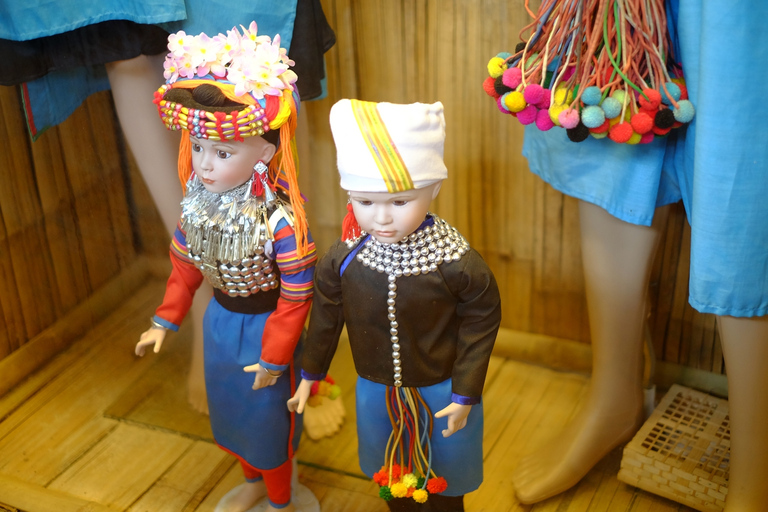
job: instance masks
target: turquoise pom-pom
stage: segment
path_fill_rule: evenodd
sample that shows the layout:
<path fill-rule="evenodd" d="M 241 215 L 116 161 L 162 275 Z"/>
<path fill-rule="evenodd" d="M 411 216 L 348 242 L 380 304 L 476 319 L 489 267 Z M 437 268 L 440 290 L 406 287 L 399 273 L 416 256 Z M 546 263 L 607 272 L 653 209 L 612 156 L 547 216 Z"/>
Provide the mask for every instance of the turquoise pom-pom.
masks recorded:
<path fill-rule="evenodd" d="M 582 102 L 586 105 L 599 105 L 601 97 L 601 92 L 599 87 L 595 86 L 590 86 L 585 89 L 581 97 Z"/>
<path fill-rule="evenodd" d="M 662 102 L 667 105 L 671 105 L 670 95 L 674 101 L 678 101 L 681 96 L 681 92 L 680 88 L 676 83 L 672 82 L 668 82 L 664 85 L 666 86 L 666 92 L 662 87 L 661 91 L 662 98 Z"/>
<path fill-rule="evenodd" d="M 512 54 L 508 52 L 501 52 L 499 53 L 495 56 L 505 60 L 510 57 L 512 56 Z"/>
<path fill-rule="evenodd" d="M 673 114 L 676 121 L 683 123 L 688 123 L 693 119 L 695 112 L 693 105 L 689 100 L 680 100 L 678 103 L 678 108 L 673 109 Z"/>
<path fill-rule="evenodd" d="M 604 112 L 606 118 L 611 119 L 618 117 L 621 113 L 622 106 L 621 102 L 617 99 L 613 97 L 607 97 L 600 105 Z"/>
<path fill-rule="evenodd" d="M 602 125 L 605 121 L 605 114 L 603 110 L 598 106 L 588 106 L 582 111 L 581 116 L 582 123 L 588 128 L 596 128 Z"/>

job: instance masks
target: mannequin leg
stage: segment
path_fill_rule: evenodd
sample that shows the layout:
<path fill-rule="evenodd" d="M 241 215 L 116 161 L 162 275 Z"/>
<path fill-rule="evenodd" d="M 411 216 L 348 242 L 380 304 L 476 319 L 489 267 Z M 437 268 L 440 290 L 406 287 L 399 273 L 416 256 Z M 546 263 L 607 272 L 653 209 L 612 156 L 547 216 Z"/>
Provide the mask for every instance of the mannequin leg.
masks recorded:
<path fill-rule="evenodd" d="M 768 372 L 765 367 L 768 362 L 768 317 L 740 318 L 724 316 L 718 319 L 729 384 L 729 406 L 731 426 L 731 450 L 729 488 L 724 512 L 755 512 L 765 510 L 768 502 L 768 423 Z"/>
<path fill-rule="evenodd" d="M 156 107 L 152 101 L 154 92 L 165 81 L 162 75 L 164 55 L 152 56 L 141 56 L 127 60 L 109 63 L 106 67 L 119 120 L 129 146 L 156 205 L 167 231 L 173 235 L 179 218 L 182 195 L 177 175 L 179 134 L 166 129 L 158 119 Z M 197 411 L 208 413 L 202 362 L 202 320 L 206 305 L 212 294 L 210 286 L 205 283 L 197 292 L 191 314 L 194 325 L 192 362 L 188 379 L 188 399 Z"/>
<path fill-rule="evenodd" d="M 658 210 L 652 227 L 637 226 L 617 219 L 601 208 L 586 202 L 580 202 L 581 242 L 592 343 L 593 361 L 592 375 L 586 398 L 581 408 L 558 438 L 533 453 L 522 458 L 512 477 L 518 499 L 523 503 L 534 503 L 564 491 L 574 485 L 601 459 L 615 447 L 631 438 L 642 422 L 642 338 L 648 280 L 666 210 Z"/>

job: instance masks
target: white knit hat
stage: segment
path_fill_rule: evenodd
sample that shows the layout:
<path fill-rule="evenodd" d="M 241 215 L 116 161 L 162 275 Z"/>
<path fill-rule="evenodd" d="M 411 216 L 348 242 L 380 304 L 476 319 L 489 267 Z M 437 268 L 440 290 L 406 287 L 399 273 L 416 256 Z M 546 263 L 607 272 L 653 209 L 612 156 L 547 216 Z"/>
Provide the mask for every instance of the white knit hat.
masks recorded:
<path fill-rule="evenodd" d="M 445 130 L 445 123 L 442 103 L 425 104 L 421 103 L 407 104 L 378 103 L 344 99 L 337 102 L 330 111 L 330 124 L 337 150 L 337 165 L 341 180 L 341 187 L 346 190 L 373 192 L 399 192 L 415 188 L 421 188 L 447 177 L 447 169 L 443 161 Z"/>

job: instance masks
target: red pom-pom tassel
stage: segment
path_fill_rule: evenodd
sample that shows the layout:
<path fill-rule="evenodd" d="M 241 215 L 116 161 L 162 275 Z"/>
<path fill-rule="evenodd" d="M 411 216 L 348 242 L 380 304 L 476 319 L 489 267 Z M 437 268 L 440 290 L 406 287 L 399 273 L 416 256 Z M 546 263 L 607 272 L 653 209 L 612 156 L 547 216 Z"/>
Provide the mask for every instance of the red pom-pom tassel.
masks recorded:
<path fill-rule="evenodd" d="M 347 212 L 348 212 L 343 220 L 342 227 L 342 240 L 345 241 L 353 240 L 360 237 L 362 233 L 362 231 L 354 215 L 351 203 L 347 203 Z"/>

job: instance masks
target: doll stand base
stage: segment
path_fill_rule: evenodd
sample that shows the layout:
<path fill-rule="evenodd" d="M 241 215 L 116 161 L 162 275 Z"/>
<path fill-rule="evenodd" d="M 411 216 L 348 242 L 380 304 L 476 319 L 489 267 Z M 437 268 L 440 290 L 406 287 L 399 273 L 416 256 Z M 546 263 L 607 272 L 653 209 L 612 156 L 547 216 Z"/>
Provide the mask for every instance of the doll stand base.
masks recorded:
<path fill-rule="evenodd" d="M 728 490 L 728 480 L 730 449 L 729 407 L 727 401 L 678 385 L 673 385 L 636 435 L 624 448 L 618 479 L 633 486 L 678 502 L 700 511 L 722 511 Z"/>
<path fill-rule="evenodd" d="M 291 501 L 295 508 L 296 512 L 320 512 L 319 502 L 312 492 L 304 485 L 294 483 L 293 491 Z M 240 488 L 246 484 L 240 484 L 224 495 L 218 503 L 215 512 L 221 512 L 229 499 L 238 493 Z M 268 503 L 268 497 L 263 497 L 252 507 L 244 512 L 263 512 L 267 509 Z"/>

